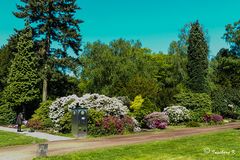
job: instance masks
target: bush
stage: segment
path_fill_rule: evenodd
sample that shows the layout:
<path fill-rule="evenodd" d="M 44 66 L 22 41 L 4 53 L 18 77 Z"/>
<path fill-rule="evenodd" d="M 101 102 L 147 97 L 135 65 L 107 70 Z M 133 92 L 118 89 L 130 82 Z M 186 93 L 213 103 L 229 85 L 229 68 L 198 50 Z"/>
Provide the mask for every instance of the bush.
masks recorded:
<path fill-rule="evenodd" d="M 26 127 L 30 128 L 31 129 L 38 130 L 43 129 L 43 125 L 42 122 L 36 119 L 30 119 L 27 124 Z"/>
<path fill-rule="evenodd" d="M 104 117 L 104 112 L 98 111 L 91 109 L 89 109 L 88 112 L 88 134 L 91 135 L 101 135 L 103 131 L 103 128 L 100 127 L 103 119 Z"/>
<path fill-rule="evenodd" d="M 133 132 L 135 124 L 134 123 L 132 118 L 127 116 L 122 117 L 122 118 L 115 116 L 109 116 L 103 117 L 101 120 L 102 113 L 96 113 L 96 112 L 92 114 L 99 120 L 94 120 L 95 122 L 95 124 L 89 124 L 88 129 L 89 129 L 88 132 L 89 134 L 95 136 L 110 135 L 114 135 L 123 134 L 127 132 Z M 93 116 L 90 121 L 92 122 Z"/>
<path fill-rule="evenodd" d="M 192 111 L 191 115 L 193 118 L 192 120 L 200 122 L 202 121 L 202 117 L 207 113 L 212 111 L 212 103 L 211 99 L 209 95 L 205 93 L 179 93 L 181 94 L 177 94 L 175 97 L 177 104 L 183 106 Z"/>
<path fill-rule="evenodd" d="M 223 121 L 223 117 L 221 115 L 215 114 L 206 114 L 203 118 L 203 119 L 206 123 L 213 124 L 221 124 Z"/>
<path fill-rule="evenodd" d="M 9 105 L 5 104 L 5 105 L 0 106 L 0 125 L 15 124 L 16 122 L 16 114 Z"/>
<path fill-rule="evenodd" d="M 49 117 L 49 107 L 52 103 L 52 101 L 48 100 L 49 101 L 42 102 L 40 105 L 40 106 L 35 112 L 32 117 L 33 121 L 34 120 L 40 121 L 44 129 L 52 128 L 53 126 L 53 124 L 50 118 Z"/>
<path fill-rule="evenodd" d="M 137 111 L 141 109 L 139 108 L 141 108 L 144 101 L 144 100 L 141 95 L 139 95 L 135 97 L 133 102 L 131 104 L 130 109 L 131 109 L 136 112 Z"/>
<path fill-rule="evenodd" d="M 224 116 L 225 117 L 235 119 L 239 119 L 240 117 L 240 111 L 239 113 L 240 107 L 240 91 L 237 89 L 227 88 L 229 89 L 220 88 L 212 93 L 213 107 L 213 111 L 214 113 L 218 113 Z"/>
<path fill-rule="evenodd" d="M 191 122 L 187 122 L 186 127 L 200 127 L 201 126 L 200 123 L 193 121 L 189 121 Z"/>
<path fill-rule="evenodd" d="M 153 112 L 159 111 L 159 107 L 158 109 L 155 104 L 150 101 L 150 99 L 146 98 L 143 103 L 139 110 L 135 112 L 133 112 L 133 115 L 139 123 L 141 127 L 147 127 L 145 122 L 144 119 L 145 116 Z"/>
<path fill-rule="evenodd" d="M 170 107 L 164 108 L 164 111 L 163 111 L 167 116 L 168 114 L 169 120 L 170 118 L 170 123 L 175 124 L 187 121 L 190 119 L 190 111 L 184 107 L 182 106 L 172 106 Z"/>
<path fill-rule="evenodd" d="M 165 113 L 161 112 L 154 112 L 150 114 L 146 116 L 145 116 L 144 120 L 148 128 L 155 129 L 155 128 L 162 129 L 166 128 L 167 124 L 169 123 L 169 119 L 168 117 Z"/>
<path fill-rule="evenodd" d="M 126 115 L 129 111 L 127 107 L 128 106 L 123 105 L 122 101 L 116 98 L 111 98 L 103 95 L 95 94 L 86 94 L 81 97 L 80 98 L 75 95 L 73 95 L 65 97 L 58 98 L 57 100 L 53 102 L 49 108 L 49 116 L 51 119 L 54 125 L 55 130 L 67 132 L 70 128 L 71 116 L 70 112 L 77 106 L 83 106 L 89 109 L 95 109 L 93 110 L 104 112 L 105 115 L 110 115 L 118 117 L 122 115 Z"/>

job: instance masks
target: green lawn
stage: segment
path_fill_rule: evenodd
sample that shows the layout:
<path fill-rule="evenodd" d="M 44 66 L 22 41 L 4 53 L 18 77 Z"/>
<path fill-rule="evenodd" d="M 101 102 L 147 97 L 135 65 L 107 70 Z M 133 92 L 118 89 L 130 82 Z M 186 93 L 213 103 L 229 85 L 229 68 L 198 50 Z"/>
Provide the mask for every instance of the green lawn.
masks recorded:
<path fill-rule="evenodd" d="M 0 131 L 0 147 L 4 147 L 8 146 L 17 145 L 29 144 L 38 143 L 46 141 L 46 140 L 35 138 L 23 135 L 22 135 L 15 133 L 10 132 Z"/>
<path fill-rule="evenodd" d="M 78 152 L 61 156 L 57 156 L 40 159 L 43 160 L 235 160 L 240 159 L 240 130 L 230 130 L 228 131 L 220 132 L 216 133 L 206 134 L 196 136 L 192 136 L 170 140 L 154 142 L 142 144 L 125 146 L 121 147 L 117 147 L 106 149 L 100 149 L 92 151 L 82 152 Z"/>

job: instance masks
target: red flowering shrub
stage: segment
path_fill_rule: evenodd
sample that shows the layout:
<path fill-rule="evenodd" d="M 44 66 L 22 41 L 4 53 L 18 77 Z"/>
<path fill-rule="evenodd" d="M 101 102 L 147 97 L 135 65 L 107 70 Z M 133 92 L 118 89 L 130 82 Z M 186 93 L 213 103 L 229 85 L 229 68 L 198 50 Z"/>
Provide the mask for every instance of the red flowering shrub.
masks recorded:
<path fill-rule="evenodd" d="M 122 134 L 126 132 L 133 132 L 133 130 L 135 126 L 135 124 L 132 118 L 128 116 L 124 116 L 120 118 L 121 117 L 115 116 L 105 116 L 105 117 L 96 112 L 91 112 L 91 115 L 89 115 L 90 123 L 88 126 L 88 133 L 91 135 L 97 136 L 106 135 L 113 135 Z"/>

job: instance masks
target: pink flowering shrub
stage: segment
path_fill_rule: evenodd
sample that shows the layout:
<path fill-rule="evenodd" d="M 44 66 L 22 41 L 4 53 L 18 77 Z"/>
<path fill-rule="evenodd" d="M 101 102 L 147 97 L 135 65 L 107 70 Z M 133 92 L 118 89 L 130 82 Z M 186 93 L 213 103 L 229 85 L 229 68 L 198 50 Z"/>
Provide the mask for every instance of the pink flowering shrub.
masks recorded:
<path fill-rule="evenodd" d="M 215 114 L 206 114 L 203 118 L 203 120 L 207 123 L 214 124 L 218 124 L 223 122 L 223 117 L 221 115 Z"/>
<path fill-rule="evenodd" d="M 88 133 L 91 135 L 95 136 L 110 135 L 114 135 L 123 134 L 127 132 L 133 132 L 135 125 L 135 124 L 132 118 L 128 116 L 119 117 L 117 116 L 104 116 L 104 115 L 92 110 L 89 119 L 90 117 L 90 122 L 88 126 Z"/>
<path fill-rule="evenodd" d="M 166 128 L 168 123 L 169 123 L 169 119 L 167 115 L 165 113 L 161 112 L 154 112 L 150 114 L 146 116 L 145 116 L 144 120 L 146 124 L 147 127 L 153 129 L 155 128 L 162 129 Z"/>

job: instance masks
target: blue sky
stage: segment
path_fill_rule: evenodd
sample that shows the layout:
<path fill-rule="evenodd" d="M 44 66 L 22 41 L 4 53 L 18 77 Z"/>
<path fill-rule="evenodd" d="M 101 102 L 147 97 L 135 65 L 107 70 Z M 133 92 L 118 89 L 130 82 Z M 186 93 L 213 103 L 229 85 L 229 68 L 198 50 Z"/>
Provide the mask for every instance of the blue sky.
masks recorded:
<path fill-rule="evenodd" d="M 200 22 L 208 31 L 210 39 L 210 54 L 214 56 L 221 47 L 228 47 L 224 40 L 221 38 L 225 31 L 225 25 L 236 21 L 240 18 L 239 14 L 240 0 L 77 0 L 78 5 L 82 8 L 75 16 L 85 21 L 81 26 L 81 33 L 83 37 L 82 45 L 83 45 L 90 41 L 91 42 L 98 40 L 108 43 L 110 41 L 119 38 L 138 40 L 142 42 L 143 46 L 151 49 L 155 52 L 163 51 L 165 53 L 167 52 L 170 42 L 177 39 L 180 29 L 187 23 L 194 21 L 198 19 Z M 23 28 L 23 21 L 16 18 L 12 15 L 12 11 L 16 10 L 15 4 L 20 2 L 17 0 L 0 0 L 0 46 L 6 43 L 8 38 L 13 32 L 13 28 L 19 29 Z"/>

